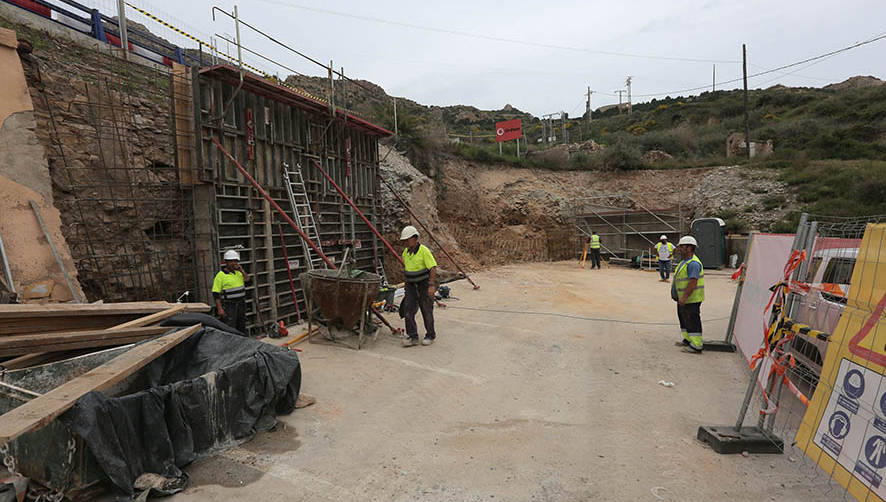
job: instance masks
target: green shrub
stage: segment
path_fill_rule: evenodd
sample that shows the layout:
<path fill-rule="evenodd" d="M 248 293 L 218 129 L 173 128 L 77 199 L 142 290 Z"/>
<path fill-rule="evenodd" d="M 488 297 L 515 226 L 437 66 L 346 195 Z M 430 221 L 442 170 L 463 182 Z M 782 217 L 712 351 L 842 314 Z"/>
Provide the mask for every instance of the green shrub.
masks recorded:
<path fill-rule="evenodd" d="M 641 158 L 642 156 L 639 149 L 634 145 L 623 141 L 619 141 L 604 149 L 600 154 L 602 162 L 602 167 L 606 170 L 631 170 L 644 168 Z"/>

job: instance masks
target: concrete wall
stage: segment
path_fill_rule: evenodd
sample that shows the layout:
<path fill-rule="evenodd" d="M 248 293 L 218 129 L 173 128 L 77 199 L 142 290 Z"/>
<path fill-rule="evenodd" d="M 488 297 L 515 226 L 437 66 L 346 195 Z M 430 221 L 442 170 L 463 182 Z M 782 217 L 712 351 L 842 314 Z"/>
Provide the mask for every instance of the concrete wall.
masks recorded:
<path fill-rule="evenodd" d="M 45 151 L 35 132 L 37 126 L 29 90 L 17 51 L 18 41 L 14 31 L 0 28 L 0 99 L 0 195 L 0 235 L 3 239 L 16 291 L 27 299 L 40 300 L 68 301 L 74 299 L 29 202 L 35 200 L 79 297 L 83 296 L 76 278 L 76 269 L 61 229 L 60 215 L 53 205 L 52 184 Z"/>

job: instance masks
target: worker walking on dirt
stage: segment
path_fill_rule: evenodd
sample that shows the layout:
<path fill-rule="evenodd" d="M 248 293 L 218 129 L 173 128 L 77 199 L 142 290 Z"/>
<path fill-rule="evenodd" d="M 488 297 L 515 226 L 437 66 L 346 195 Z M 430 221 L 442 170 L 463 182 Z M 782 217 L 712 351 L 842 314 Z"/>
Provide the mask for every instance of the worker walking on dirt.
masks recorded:
<path fill-rule="evenodd" d="M 684 351 L 695 353 L 701 353 L 703 349 L 702 328 L 700 313 L 700 307 L 705 298 L 704 285 L 704 273 L 703 264 L 694 253 L 698 243 L 692 236 L 684 236 L 679 240 L 678 245 L 683 259 L 677 266 L 671 288 L 671 296 L 677 303 L 677 313 L 683 339 L 678 344 L 684 345 Z"/>
<path fill-rule="evenodd" d="M 600 250 L 601 246 L 600 242 L 600 238 L 596 231 L 592 231 L 589 243 L 589 247 L 591 251 L 591 255 L 592 265 L 591 269 L 601 269 L 601 261 Z"/>
<path fill-rule="evenodd" d="M 660 242 L 655 245 L 655 250 L 658 257 L 658 264 L 661 282 L 667 282 L 670 276 L 671 260 L 675 246 L 669 242 L 666 235 L 661 235 Z"/>
<path fill-rule="evenodd" d="M 246 292 L 245 286 L 251 279 L 239 263 L 240 255 L 236 250 L 229 250 L 224 253 L 225 266 L 216 274 L 213 282 L 212 291 L 218 316 L 226 324 L 245 334 L 246 330 L 246 306 L 245 302 Z"/>
<path fill-rule="evenodd" d="M 405 324 L 407 337 L 402 344 L 406 347 L 418 345 L 418 330 L 415 318 L 417 311 L 421 310 L 426 334 L 420 344 L 425 345 L 431 345 L 435 340 L 436 335 L 434 326 L 433 309 L 435 298 L 435 287 L 437 275 L 437 264 L 433 255 L 427 247 L 419 243 L 419 234 L 416 228 L 412 226 L 405 226 L 401 233 L 401 241 L 405 241 L 406 247 L 402 255 L 406 283 L 404 296 L 401 307 L 401 316 L 405 318 Z"/>

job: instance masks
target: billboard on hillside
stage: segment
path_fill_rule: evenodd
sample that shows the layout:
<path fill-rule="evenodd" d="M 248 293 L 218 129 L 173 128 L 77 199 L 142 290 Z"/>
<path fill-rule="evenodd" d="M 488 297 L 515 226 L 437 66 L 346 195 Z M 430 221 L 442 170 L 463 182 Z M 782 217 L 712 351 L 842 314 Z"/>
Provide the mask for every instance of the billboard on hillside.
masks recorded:
<path fill-rule="evenodd" d="M 502 142 L 517 139 L 522 137 L 522 130 L 521 119 L 513 119 L 508 121 L 498 122 L 495 124 L 496 130 L 496 142 Z"/>

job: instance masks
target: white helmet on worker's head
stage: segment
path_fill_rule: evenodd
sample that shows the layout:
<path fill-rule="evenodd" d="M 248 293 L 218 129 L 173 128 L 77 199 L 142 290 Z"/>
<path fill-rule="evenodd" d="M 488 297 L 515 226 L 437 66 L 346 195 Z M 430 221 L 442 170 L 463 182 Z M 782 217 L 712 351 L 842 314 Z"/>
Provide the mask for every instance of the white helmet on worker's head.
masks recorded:
<path fill-rule="evenodd" d="M 667 236 L 664 234 L 663 233 L 660 237 L 660 240 L 667 240 Z"/>
<path fill-rule="evenodd" d="M 419 233 L 414 226 L 409 225 L 404 227 L 401 232 L 400 240 L 406 240 L 412 237 L 418 237 Z"/>
<path fill-rule="evenodd" d="M 691 236 L 684 236 L 679 240 L 678 245 L 692 245 L 693 247 L 697 247 L 697 242 L 695 238 Z"/>
<path fill-rule="evenodd" d="M 224 260 L 235 260 L 239 261 L 240 257 L 239 253 L 235 250 L 229 250 L 224 253 Z"/>

